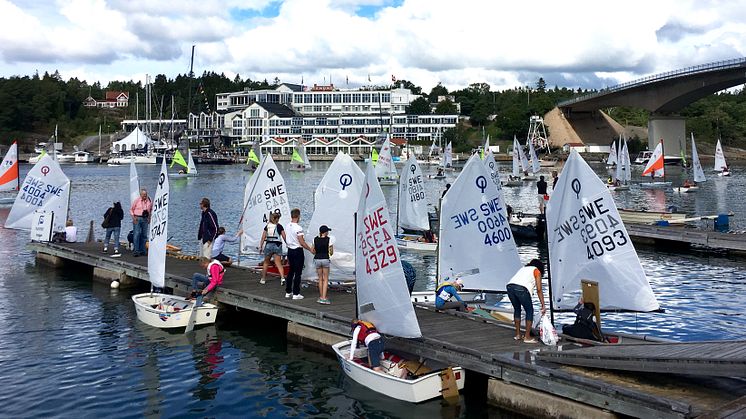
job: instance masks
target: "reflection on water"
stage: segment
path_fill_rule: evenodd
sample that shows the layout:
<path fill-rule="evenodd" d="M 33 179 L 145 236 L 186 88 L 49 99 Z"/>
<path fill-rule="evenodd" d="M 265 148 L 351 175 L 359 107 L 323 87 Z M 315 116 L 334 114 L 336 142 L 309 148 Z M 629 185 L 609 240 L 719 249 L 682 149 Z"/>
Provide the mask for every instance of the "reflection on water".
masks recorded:
<path fill-rule="evenodd" d="M 4 299 L 0 309 L 0 360 L 4 387 L 13 390 L 2 395 L 5 416 L 69 416 L 71 411 L 84 416 L 174 416 L 185 413 L 194 416 L 228 415 L 237 416 L 269 416 L 462 417 L 485 413 L 484 406 L 470 407 L 468 399 L 460 411 L 444 410 L 438 402 L 422 404 L 413 409 L 379 397 L 344 379 L 334 358 L 286 342 L 279 326 L 265 317 L 222 314 L 218 326 L 199 329 L 189 336 L 148 328 L 136 321 L 129 291 L 93 284 L 84 270 L 62 271 L 36 265 L 26 247 L 27 233 L 0 229 L 0 295 Z M 604 315 L 604 326 L 609 329 L 643 333 L 680 340 L 746 339 L 746 321 L 740 308 L 746 303 L 746 277 L 743 260 L 697 254 L 674 254 L 638 249 L 641 261 L 665 313 Z M 193 253 L 197 251 L 196 231 L 199 220 L 198 202 L 204 195 L 210 198 L 223 226 L 234 232 L 242 207 L 243 187 L 249 175 L 238 166 L 202 166 L 198 178 L 172 180 L 171 216 L 173 241 Z M 745 176 L 727 178 L 710 177 L 697 193 L 677 195 L 670 191 L 636 189 L 615 194 L 615 199 L 623 207 L 663 210 L 672 205 L 691 214 L 711 214 L 732 210 L 736 214 L 731 220 L 731 229 L 746 229 Z M 98 238 L 103 212 L 113 200 L 127 200 L 128 167 L 72 166 L 63 166 L 73 183 L 71 210 L 84 238 L 89 220 L 94 220 Z M 287 182 L 291 206 L 302 208 L 302 225 L 307 225 L 313 206 L 313 191 L 329 163 L 314 162 L 314 168 L 304 173 L 288 173 L 286 163 L 278 163 Z M 434 255 L 405 251 L 401 257 L 416 266 L 418 277 L 417 289 L 431 289 L 435 284 L 436 260 Z M 536 213 L 535 182 L 504 190 L 506 201 L 520 211 Z M 446 180 L 427 180 L 428 202 L 434 207 L 446 183 L 453 183 L 457 173 L 446 172 Z M 153 192 L 158 166 L 138 166 L 142 183 Z M 522 261 L 548 256 L 531 243 L 518 243 Z M 385 187 L 384 191 L 392 209 L 396 209 L 396 187 Z M 680 169 L 668 171 L 675 186 L 685 179 Z M 0 208 L 0 224 L 7 218 L 8 208 Z M 600 175 L 606 175 L 603 165 L 593 165 Z M 557 321 L 568 323 L 573 319 L 560 314 Z M 227 251 L 234 256 L 238 247 L 228 244 Z M 433 167 L 422 167 L 426 175 L 436 172 Z M 501 172 L 508 173 L 509 165 L 501 164 Z M 734 173 L 746 173 L 734 167 Z M 701 224 L 711 229 L 711 222 Z"/>

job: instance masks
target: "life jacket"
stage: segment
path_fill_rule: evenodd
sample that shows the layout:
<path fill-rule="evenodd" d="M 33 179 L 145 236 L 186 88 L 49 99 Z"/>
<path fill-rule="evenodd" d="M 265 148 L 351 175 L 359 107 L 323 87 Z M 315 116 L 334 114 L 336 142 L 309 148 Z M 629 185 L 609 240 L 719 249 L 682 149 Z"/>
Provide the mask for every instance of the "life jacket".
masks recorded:
<path fill-rule="evenodd" d="M 280 240 L 279 236 L 277 232 L 277 224 L 269 223 L 265 226 L 267 230 L 266 241 L 276 242 L 280 242 Z"/>
<path fill-rule="evenodd" d="M 222 263 L 216 260 L 212 260 L 208 265 L 207 268 L 207 272 L 208 278 L 212 279 L 211 276 L 211 272 L 212 266 L 216 265 L 220 267 L 219 275 L 220 276 L 214 280 L 218 284 L 222 284 L 223 277 L 225 272 L 225 268 L 222 264 Z"/>
<path fill-rule="evenodd" d="M 352 331 L 354 333 L 355 328 L 359 326 L 361 329 L 357 337 L 358 343 L 365 344 L 366 337 L 372 333 L 378 333 L 376 328 L 372 323 L 362 320 L 354 320 L 352 323 L 351 333 Z"/>
<path fill-rule="evenodd" d="M 445 287 L 451 286 L 455 287 L 455 283 L 447 281 L 445 281 L 440 284 L 437 288 L 435 294 L 447 302 L 448 301 L 452 298 L 452 294 L 449 292 L 444 290 Z"/>

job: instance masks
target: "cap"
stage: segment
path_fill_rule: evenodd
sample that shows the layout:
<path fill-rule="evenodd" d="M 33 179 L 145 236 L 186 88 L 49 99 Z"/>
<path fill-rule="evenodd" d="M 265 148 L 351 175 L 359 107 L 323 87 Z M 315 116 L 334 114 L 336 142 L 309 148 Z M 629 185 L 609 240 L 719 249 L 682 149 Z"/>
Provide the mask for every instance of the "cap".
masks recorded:
<path fill-rule="evenodd" d="M 331 231 L 331 230 L 328 226 L 324 225 L 321 225 L 319 228 L 319 233 L 325 233 Z"/>

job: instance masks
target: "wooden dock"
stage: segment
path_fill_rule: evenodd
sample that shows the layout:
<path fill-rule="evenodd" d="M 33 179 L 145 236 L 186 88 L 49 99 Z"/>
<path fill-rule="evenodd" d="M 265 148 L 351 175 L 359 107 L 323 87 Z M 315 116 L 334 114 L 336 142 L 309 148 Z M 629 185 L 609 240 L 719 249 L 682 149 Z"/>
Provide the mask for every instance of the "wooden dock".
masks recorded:
<path fill-rule="evenodd" d="M 442 313 L 417 307 L 416 313 L 424 336 L 419 339 L 389 338 L 387 346 L 462 367 L 469 371 L 467 377 L 475 372 L 488 376 L 488 397 L 504 406 L 530 416 L 594 417 L 612 413 L 636 417 L 687 418 L 713 411 L 746 395 L 746 381 L 728 378 L 705 378 L 677 375 L 655 374 L 634 374 L 568 366 L 541 361 L 536 352 L 551 349 L 540 344 L 526 344 L 513 340 L 512 326 L 490 320 L 454 313 Z M 301 291 L 307 297 L 302 300 L 286 299 L 278 278 L 269 279 L 265 285 L 259 284 L 259 275 L 248 268 L 228 268 L 223 284 L 215 295 L 220 303 L 284 319 L 295 324 L 343 336 L 350 336 L 350 322 L 355 312 L 354 294 L 343 291 L 330 291 L 331 306 L 316 304 L 317 290 L 312 286 Z M 102 253 L 100 243 L 55 244 L 32 243 L 28 246 L 37 253 L 37 259 L 59 266 L 120 278 L 147 278 L 146 257 L 133 258 L 128 252 L 116 259 Z M 166 286 L 173 289 L 175 294 L 185 294 L 190 287 L 192 273 L 202 271 L 196 261 L 168 258 L 166 266 Z"/>
<path fill-rule="evenodd" d="M 681 226 L 661 226 L 629 223 L 625 225 L 632 240 L 636 243 L 672 247 L 689 247 L 693 245 L 701 247 L 705 250 L 724 251 L 738 255 L 746 255 L 746 234 L 740 233 L 724 233 L 697 229 Z"/>

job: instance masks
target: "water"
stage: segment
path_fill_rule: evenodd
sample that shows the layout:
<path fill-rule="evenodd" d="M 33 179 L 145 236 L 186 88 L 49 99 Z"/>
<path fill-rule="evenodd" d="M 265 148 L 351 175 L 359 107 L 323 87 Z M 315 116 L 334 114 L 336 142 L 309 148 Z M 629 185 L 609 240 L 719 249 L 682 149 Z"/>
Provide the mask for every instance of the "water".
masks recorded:
<path fill-rule="evenodd" d="M 27 233 L 0 229 L 0 295 L 4 304 L 0 305 L 0 376 L 5 390 L 0 393 L 4 417 L 96 416 L 129 417 L 152 416 L 249 416 L 350 417 L 467 417 L 505 414 L 485 406 L 483 401 L 467 395 L 460 410 L 445 409 L 436 401 L 413 407 L 377 396 L 342 377 L 336 361 L 328 354 L 316 352 L 286 341 L 280 324 L 267 317 L 245 313 L 221 313 L 219 323 L 188 336 L 150 329 L 137 322 L 130 297 L 134 290 L 113 290 L 91 282 L 90 278 L 73 270 L 61 271 L 34 264 L 33 256 L 25 247 Z M 744 261 L 701 253 L 671 254 L 639 248 L 638 254 L 665 313 L 605 315 L 604 327 L 680 340 L 746 339 L 746 323 L 740 307 L 746 302 Z M 249 175 L 238 166 L 200 166 L 199 178 L 171 180 L 171 236 L 188 252 L 197 252 L 198 200 L 207 195 L 224 226 L 234 232 L 242 207 L 243 188 Z M 735 167 L 732 179 L 710 178 L 698 193 L 681 195 L 634 189 L 616 196 L 620 205 L 661 210 L 672 204 L 690 213 L 711 214 L 732 210 L 731 229 L 746 229 L 746 205 L 741 198 L 746 190 L 742 168 Z M 62 168 L 73 181 L 71 213 L 84 238 L 92 219 L 100 239 L 102 214 L 113 200 L 128 201 L 128 167 L 67 165 Z M 302 208 L 302 225 L 307 225 L 313 208 L 312 193 L 329 163 L 314 162 L 314 168 L 304 174 L 287 172 L 285 163 L 277 163 L 288 184 L 291 207 Z M 435 258 L 407 252 L 401 256 L 418 270 L 418 289 L 428 289 L 434 285 Z M 504 189 L 507 202 L 524 212 L 536 212 L 535 185 Z M 447 172 L 447 180 L 427 180 L 429 203 L 436 203 L 445 184 L 455 181 L 455 174 Z M 141 183 L 153 192 L 159 166 L 139 166 Z M 522 260 L 544 255 L 531 243 L 519 245 Z M 383 188 L 390 202 L 396 202 L 396 188 Z M 4 223 L 9 208 L 0 208 L 0 223 Z M 235 256 L 237 246 L 228 244 L 227 251 Z M 602 177 L 606 168 L 593 166 Z M 434 168 L 424 167 L 425 173 L 434 173 Z M 22 176 L 31 166 L 23 165 Z"/>

